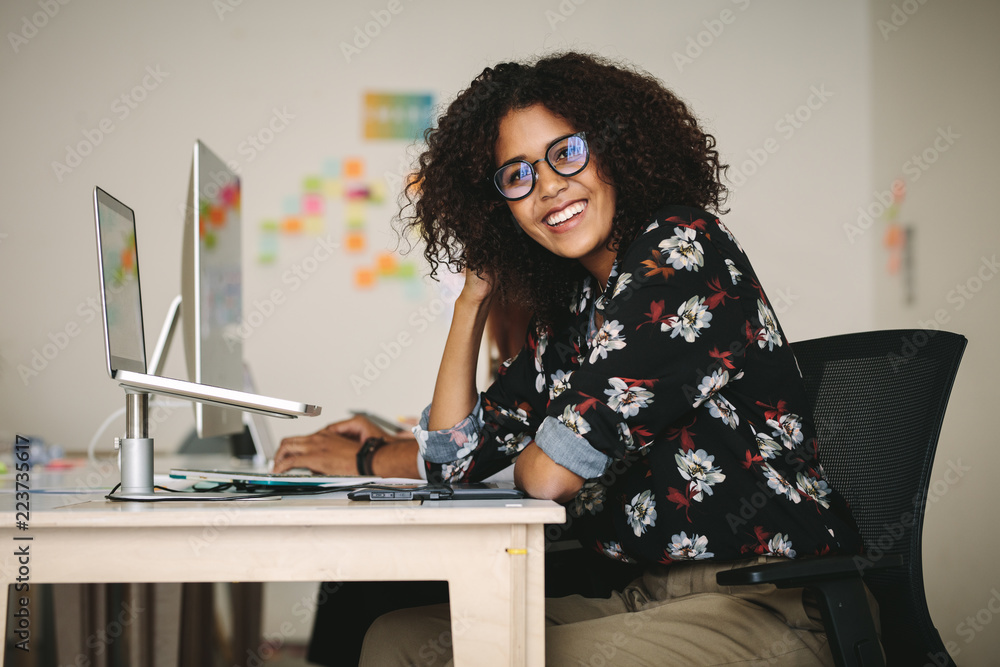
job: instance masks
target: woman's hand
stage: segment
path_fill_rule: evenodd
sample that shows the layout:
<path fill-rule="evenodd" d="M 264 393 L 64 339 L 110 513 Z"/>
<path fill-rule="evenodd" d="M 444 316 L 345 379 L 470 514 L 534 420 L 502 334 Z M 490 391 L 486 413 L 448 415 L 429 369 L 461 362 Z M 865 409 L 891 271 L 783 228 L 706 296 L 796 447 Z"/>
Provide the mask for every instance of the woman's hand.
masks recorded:
<path fill-rule="evenodd" d="M 471 304 L 489 304 L 492 300 L 495 290 L 493 278 L 488 274 L 477 275 L 475 271 L 467 268 L 464 273 L 465 277 L 465 282 L 461 293 L 459 299 L 464 299 Z"/>

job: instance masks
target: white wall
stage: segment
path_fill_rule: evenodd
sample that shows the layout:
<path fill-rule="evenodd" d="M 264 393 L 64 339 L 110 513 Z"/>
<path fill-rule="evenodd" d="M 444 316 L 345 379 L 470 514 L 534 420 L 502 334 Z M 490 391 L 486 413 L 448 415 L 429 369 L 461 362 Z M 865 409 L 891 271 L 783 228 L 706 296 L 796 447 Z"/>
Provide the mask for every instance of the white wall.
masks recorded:
<path fill-rule="evenodd" d="M 1000 570 L 995 557 L 1000 541 L 993 512 L 1000 503 L 1000 489 L 995 482 L 1000 452 L 993 414 L 1000 361 L 996 333 L 1000 324 L 1000 280 L 996 279 L 1000 234 L 995 203 L 1000 109 L 1000 47 L 995 36 L 1000 23 L 1000 4 L 989 0 L 961 0 L 946 2 L 871 2 L 873 73 L 873 190 L 884 190 L 897 177 L 907 182 L 907 194 L 899 217 L 914 228 L 915 300 L 907 304 L 902 281 L 883 270 L 884 250 L 875 254 L 876 324 L 881 328 L 934 325 L 964 334 L 970 340 L 951 399 L 937 454 L 924 533 L 925 580 L 932 617 L 959 666 L 996 664 L 1000 649 Z M 868 236 L 879 238 L 884 228 L 881 221 Z"/>
<path fill-rule="evenodd" d="M 82 449 L 108 414 L 122 405 L 122 393 L 104 374 L 100 327 L 86 301 L 98 297 L 90 192 L 97 183 L 136 209 L 148 346 L 152 344 L 170 300 L 178 292 L 181 218 L 193 139 L 200 137 L 225 159 L 238 162 L 244 178 L 245 312 L 278 287 L 288 299 L 245 343 L 261 391 L 323 405 L 323 420 L 340 418 L 348 408 L 376 409 L 391 415 L 414 414 L 428 400 L 446 327 L 443 316 L 420 332 L 412 324 L 440 292 L 428 286 L 420 300 L 408 300 L 391 284 L 361 295 L 348 284 L 355 259 L 342 255 L 324 263 L 294 292 L 281 276 L 316 247 L 311 239 L 284 246 L 277 265 L 265 269 L 255 262 L 257 222 L 280 212 L 282 199 L 330 157 L 358 154 L 367 158 L 370 175 L 398 174 L 406 142 L 364 142 L 360 137 L 360 94 L 365 90 L 432 91 L 443 104 L 487 64 L 573 47 L 628 58 L 661 77 L 691 104 L 716 135 L 723 153 L 742 174 L 727 219 L 754 259 L 792 339 L 870 325 L 870 264 L 863 246 L 844 253 L 842 223 L 869 189 L 869 95 L 865 4 L 830 6 L 724 1 L 709 3 L 514 2 L 502 4 L 405 1 L 382 32 L 348 62 L 340 43 L 351 41 L 388 3 L 243 3 L 219 17 L 217 2 L 143 3 L 107 1 L 64 5 L 26 42 L 0 47 L 0 75 L 7 93 L 0 135 L 5 155 L 0 171 L 0 278 L 4 285 L 0 342 L 0 431 L 37 434 L 72 449 Z M 356 392 L 349 380 L 401 332 L 411 333 L 414 343 L 370 386 Z M 108 117 L 115 128 L 60 182 L 52 167 Z M 247 159 L 246 138 L 266 127 L 276 108 L 295 116 L 264 150 Z M 16 33 L 42 9 L 34 2 L 19 0 L 0 7 L 0 27 Z M 165 74 L 124 119 L 115 101 L 143 82 L 148 66 Z M 161 443 L 174 442 L 190 427 L 190 411 L 183 407 L 157 428 Z M 383 245 L 392 245 L 387 204 L 370 221 Z M 274 421 L 278 435 L 315 430 L 321 421 Z M 181 346 L 175 344 L 166 370 L 184 376 Z M 35 376 L 24 371 L 42 365 L 35 352 L 53 356 Z M 797 111 L 805 120 L 797 129 L 782 119 Z"/>
<path fill-rule="evenodd" d="M 727 0 L 676 2 L 589 0 L 514 0 L 504 3 L 400 0 L 402 10 L 349 62 L 340 48 L 390 5 L 388 0 L 345 3 L 209 0 L 165 3 L 98 0 L 61 5 L 53 17 L 41 16 L 41 0 L 9 0 L 0 5 L 0 26 L 8 37 L 0 46 L 0 79 L 5 93 L 0 126 L 0 285 L 0 435 L 35 434 L 74 450 L 83 449 L 106 416 L 122 406 L 122 392 L 104 374 L 100 326 L 87 303 L 98 295 L 90 192 L 97 183 L 136 208 L 148 346 L 180 282 L 181 203 L 185 195 L 192 141 L 200 137 L 225 159 L 238 161 L 244 178 L 245 309 L 279 288 L 288 299 L 246 342 L 246 354 L 263 392 L 322 404 L 321 420 L 273 423 L 279 436 L 312 430 L 356 407 L 395 415 L 416 413 L 429 398 L 447 323 L 443 317 L 417 332 L 411 318 L 440 295 L 429 285 L 419 300 L 408 300 L 390 285 L 362 294 L 349 287 L 353 258 L 335 255 L 294 292 L 281 276 L 315 247 L 310 239 L 285 245 L 277 265 L 266 269 L 255 262 L 255 223 L 280 212 L 282 200 L 327 158 L 362 154 L 372 175 L 398 174 L 408 146 L 401 142 L 364 142 L 360 137 L 361 93 L 366 90 L 433 92 L 443 104 L 487 65 L 569 47 L 629 59 L 657 75 L 689 102 L 717 138 L 737 182 L 727 222 L 752 257 L 791 340 L 874 326 L 875 236 L 848 243 L 842 227 L 870 197 L 872 182 L 871 10 L 866 2 L 816 3 Z M 363 392 L 352 389 L 349 379 L 403 331 L 415 341 Z M 107 117 L 114 127 L 72 172 L 58 180 L 52 166 Z M 240 144 L 266 126 L 277 108 L 295 116 L 252 161 Z M 158 449 L 171 449 L 193 423 L 187 408 L 174 410 L 156 432 Z M 114 102 L 144 81 L 149 67 L 166 74 L 124 118 Z M 392 245 L 389 205 L 370 220 L 383 244 Z M 23 379 L 18 367 L 31 368 L 34 352 L 50 352 L 43 369 Z M 183 376 L 181 347 L 175 344 L 166 370 Z M 8 36 L 25 30 L 26 44 Z"/>

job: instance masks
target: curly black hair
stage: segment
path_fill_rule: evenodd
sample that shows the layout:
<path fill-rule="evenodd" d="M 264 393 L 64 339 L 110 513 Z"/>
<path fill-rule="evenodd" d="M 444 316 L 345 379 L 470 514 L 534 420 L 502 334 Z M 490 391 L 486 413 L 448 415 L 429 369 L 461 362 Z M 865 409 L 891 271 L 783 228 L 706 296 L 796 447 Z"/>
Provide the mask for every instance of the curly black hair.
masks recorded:
<path fill-rule="evenodd" d="M 728 191 L 721 181 L 728 165 L 720 164 L 714 136 L 703 132 L 685 104 L 650 74 L 592 55 L 571 52 L 542 58 L 532 63 L 506 62 L 484 70 L 450 105 L 434 127 L 425 131 L 426 150 L 419 156 L 417 172 L 405 186 L 405 203 L 399 215 L 403 233 L 414 233 L 425 243 L 424 252 L 434 278 L 441 264 L 493 276 L 500 301 L 514 303 L 533 311 L 544 324 L 560 319 L 586 270 L 575 260 L 558 257 L 521 232 L 491 179 L 497 167 L 495 153 L 500 123 L 507 113 L 539 104 L 568 121 L 576 130 L 584 132 L 602 178 L 616 189 L 617 201 L 609 247 L 618 252 L 632 241 L 658 209 L 666 204 L 687 205 L 720 212 Z"/>

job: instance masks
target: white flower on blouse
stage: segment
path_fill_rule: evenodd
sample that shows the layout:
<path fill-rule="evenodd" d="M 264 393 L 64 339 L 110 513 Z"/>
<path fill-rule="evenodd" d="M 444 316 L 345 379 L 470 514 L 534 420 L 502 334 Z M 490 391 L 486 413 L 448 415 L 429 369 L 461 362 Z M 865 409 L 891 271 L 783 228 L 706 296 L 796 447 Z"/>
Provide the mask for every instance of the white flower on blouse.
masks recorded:
<path fill-rule="evenodd" d="M 725 480 L 727 476 L 721 472 L 721 468 L 714 465 L 714 456 L 708 455 L 706 451 L 702 449 L 685 452 L 681 449 L 675 456 L 675 461 L 682 477 L 690 482 L 691 487 L 697 492 L 691 497 L 700 503 L 703 499 L 703 493 L 713 495 L 712 486 Z"/>
<path fill-rule="evenodd" d="M 658 246 L 665 256 L 665 261 L 670 262 L 675 270 L 685 269 L 697 271 L 704 263 L 703 249 L 699 241 L 695 240 L 697 234 L 695 229 L 674 227 L 674 236 L 661 242 Z"/>
<path fill-rule="evenodd" d="M 606 487 L 598 481 L 588 481 L 583 486 L 578 494 L 573 498 L 571 511 L 573 516 L 580 516 L 585 512 L 595 515 L 602 510 L 605 498 Z"/>
<path fill-rule="evenodd" d="M 803 441 L 803 434 L 801 428 L 801 420 L 798 415 L 791 413 L 785 413 L 777 420 L 772 419 L 767 421 L 768 426 L 771 426 L 774 430 L 772 435 L 780 438 L 784 447 L 790 450 L 794 448 Z"/>
<path fill-rule="evenodd" d="M 724 259 L 727 266 L 733 285 L 737 285 L 742 276 L 742 273 L 736 267 L 734 263 L 731 259 Z"/>
<path fill-rule="evenodd" d="M 623 380 L 617 377 L 612 377 L 608 380 L 611 387 L 603 392 L 609 396 L 608 406 L 625 417 L 632 417 L 638 414 L 639 410 L 646 407 L 653 402 L 653 393 L 639 386 L 630 388 Z"/>
<path fill-rule="evenodd" d="M 537 372 L 535 384 L 536 392 L 541 393 L 545 391 L 545 379 L 543 370 L 542 359 L 544 353 L 547 347 L 548 341 L 548 335 L 545 333 L 539 333 L 535 350 L 534 361 L 535 368 Z"/>
<path fill-rule="evenodd" d="M 566 390 L 570 388 L 570 378 L 573 371 L 565 372 L 567 371 L 559 370 L 550 376 L 552 383 L 549 392 L 550 400 L 554 400 L 558 396 Z"/>
<path fill-rule="evenodd" d="M 517 421 L 522 424 L 527 425 L 529 424 L 527 413 L 523 408 L 518 408 L 515 412 L 501 405 L 496 405 L 497 409 L 500 414 L 506 417 Z"/>
<path fill-rule="evenodd" d="M 707 551 L 708 540 L 707 536 L 694 534 L 689 538 L 683 530 L 681 533 L 673 535 L 670 543 L 667 547 L 667 553 L 670 558 L 674 560 L 695 560 L 712 558 L 715 554 Z"/>
<path fill-rule="evenodd" d="M 626 504 L 625 509 L 628 521 L 634 532 L 637 537 L 642 535 L 648 527 L 655 526 L 655 520 L 657 515 L 651 490 L 646 490 L 633 497 L 631 503 Z"/>
<path fill-rule="evenodd" d="M 573 296 L 570 306 L 571 313 L 576 314 L 582 313 L 592 295 L 592 285 L 589 276 L 585 281 L 583 286 L 579 293 L 579 294 Z"/>
<path fill-rule="evenodd" d="M 796 478 L 796 486 L 798 490 L 825 508 L 829 508 L 830 504 L 826 497 L 830 493 L 830 489 L 826 481 L 821 479 L 817 479 L 799 472 Z"/>
<path fill-rule="evenodd" d="M 632 281 L 632 273 L 623 273 L 619 279 L 612 294 L 612 298 L 616 297 L 624 291 Z"/>
<path fill-rule="evenodd" d="M 720 220 L 716 220 L 717 225 L 728 237 L 737 247 L 741 251 L 739 252 L 744 252 L 739 242 L 736 238 L 730 231 L 724 223 Z M 726 260 L 727 262 L 730 260 Z"/>
<path fill-rule="evenodd" d="M 498 447 L 498 451 L 508 456 L 513 456 L 521 451 L 530 443 L 532 438 L 529 433 L 524 432 L 520 433 L 509 433 L 505 435 L 502 444 Z"/>
<path fill-rule="evenodd" d="M 766 546 L 767 551 L 767 555 L 780 556 L 790 558 L 795 558 L 796 553 L 792 547 L 792 541 L 781 533 L 776 533 Z"/>
<path fill-rule="evenodd" d="M 776 495 L 783 495 L 789 500 L 796 504 L 800 503 L 801 497 L 794 487 L 787 481 L 772 467 L 768 463 L 764 463 L 762 467 L 769 487 L 775 491 Z"/>
<path fill-rule="evenodd" d="M 692 407 L 698 407 L 707 400 L 712 399 L 729 381 L 728 371 L 724 370 L 720 371 L 716 370 L 709 376 L 704 376 L 698 387 L 699 395 L 696 397 Z"/>
<path fill-rule="evenodd" d="M 700 335 L 700 329 L 708 328 L 712 316 L 704 302 L 706 298 L 693 296 L 678 308 L 678 317 L 673 319 L 672 325 L 665 322 L 661 323 L 661 332 L 672 328 L 671 337 L 681 336 L 690 344 Z"/>
<path fill-rule="evenodd" d="M 776 346 L 780 347 L 782 343 L 780 334 L 778 330 L 777 321 L 769 306 L 759 299 L 757 300 L 758 309 L 758 316 L 762 326 L 762 329 L 758 335 L 758 344 L 761 349 L 767 346 L 770 351 Z"/>
<path fill-rule="evenodd" d="M 761 457 L 766 460 L 774 458 L 781 447 L 779 443 L 769 436 L 762 432 L 754 431 L 755 438 Z"/>
<path fill-rule="evenodd" d="M 441 471 L 442 477 L 444 481 L 451 481 L 462 478 L 468 470 L 474 458 L 470 456 L 469 457 L 457 460 L 443 465 Z"/>
<path fill-rule="evenodd" d="M 635 451 L 635 444 L 634 439 L 628 426 L 625 422 L 618 422 L 617 429 L 620 441 L 624 444 L 627 451 Z M 643 449 L 648 448 L 649 444 L 647 444 Z"/>
<path fill-rule="evenodd" d="M 572 431 L 578 435 L 582 435 L 589 432 L 591 428 L 589 424 L 576 410 L 577 405 L 567 405 L 562 414 L 557 419 Z"/>
<path fill-rule="evenodd" d="M 616 541 L 612 541 L 607 543 L 601 543 L 601 549 L 603 554 L 611 558 L 627 563 L 635 563 L 636 561 L 625 554 L 620 543 Z"/>
<path fill-rule="evenodd" d="M 616 320 L 606 321 L 589 342 L 591 348 L 590 363 L 594 363 L 598 358 L 606 359 L 609 350 L 615 350 L 624 348 L 626 343 L 621 333 L 625 327 Z"/>
<path fill-rule="evenodd" d="M 735 430 L 739 423 L 739 417 L 733 405 L 724 396 L 716 396 L 708 401 L 709 412 L 712 417 L 721 419 L 723 423 Z"/>

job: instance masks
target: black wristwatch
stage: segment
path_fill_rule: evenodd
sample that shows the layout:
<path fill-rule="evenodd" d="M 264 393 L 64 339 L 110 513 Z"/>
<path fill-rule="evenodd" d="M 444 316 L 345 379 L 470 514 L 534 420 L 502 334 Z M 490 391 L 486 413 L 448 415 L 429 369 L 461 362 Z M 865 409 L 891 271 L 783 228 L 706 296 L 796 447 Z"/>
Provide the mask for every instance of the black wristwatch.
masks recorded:
<path fill-rule="evenodd" d="M 374 476 L 374 472 L 372 467 L 374 456 L 377 451 L 388 443 L 387 439 L 380 437 L 373 437 L 366 439 L 358 451 L 356 456 L 357 470 L 359 475 L 364 476 Z"/>

